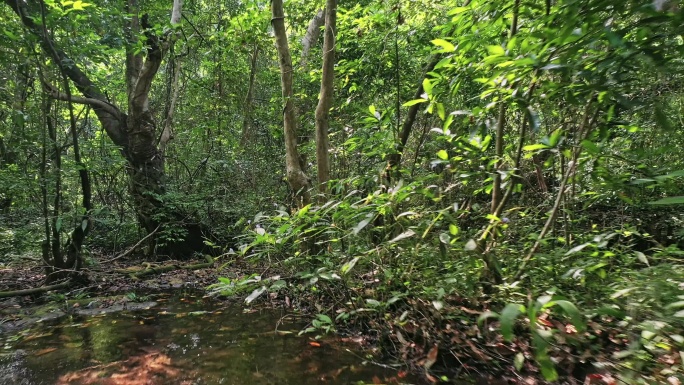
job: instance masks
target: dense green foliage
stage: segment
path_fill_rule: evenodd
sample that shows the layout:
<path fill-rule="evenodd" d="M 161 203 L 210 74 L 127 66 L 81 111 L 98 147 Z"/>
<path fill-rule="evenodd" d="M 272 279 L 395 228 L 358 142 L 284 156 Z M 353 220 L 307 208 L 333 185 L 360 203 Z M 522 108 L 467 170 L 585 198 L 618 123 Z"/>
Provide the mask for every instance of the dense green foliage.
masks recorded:
<path fill-rule="evenodd" d="M 330 126 L 331 180 L 328 195 L 299 209 L 285 179 L 281 89 L 267 1 L 186 3 L 180 35 L 158 74 L 149 100 L 158 123 L 166 120 L 174 93 L 179 96 L 172 113 L 174 136 L 164 154 L 167 192 L 161 199 L 168 210 L 180 208 L 213 232 L 205 240 L 229 265 L 237 260 L 252 262 L 254 271 L 223 279 L 210 290 L 225 294 L 248 293 L 248 303 L 269 290 L 312 301 L 319 311 L 311 330 L 330 331 L 361 320 L 402 328 L 426 316 L 415 302 L 427 303 L 433 318 L 461 319 L 463 302 L 487 310 L 481 322 L 499 317 L 505 338 L 513 339 L 513 331 L 532 337 L 536 360 L 549 380 L 557 377 L 551 358 L 565 342 L 578 356 L 600 345 L 596 328 L 584 338 L 561 333 L 537 320 L 568 317 L 580 332 L 585 325 L 620 325 L 626 346 L 612 358 L 629 370 L 616 369 L 625 381 L 646 383 L 681 374 L 681 359 L 666 365 L 658 358 L 678 352 L 684 342 L 684 267 L 684 146 L 682 72 L 684 14 L 674 2 L 650 1 L 406 1 L 341 3 L 337 11 L 335 87 Z M 64 234 L 81 221 L 79 167 L 73 159 L 68 104 L 57 100 L 51 112 L 57 138 L 45 137 L 47 95 L 41 92 L 41 81 L 61 85 L 59 71 L 11 9 L 3 4 L 0 11 L 0 70 L 0 264 L 12 265 L 22 255 L 38 253 L 48 219 Z M 91 3 L 45 1 L 49 29 L 55 43 L 106 92 L 112 103 L 126 106 L 126 86 L 122 82 L 128 41 L 123 27 L 128 16 L 123 6 L 97 1 Z M 93 179 L 93 224 L 83 251 L 115 253 L 143 237 L 129 193 L 125 161 L 88 106 L 74 104 L 83 163 Z M 302 43 L 307 24 L 324 2 L 286 1 L 286 23 L 293 55 L 299 146 L 308 175 L 315 175 L 314 113 L 321 80 L 322 37 L 304 58 Z M 169 5 L 144 0 L 140 5 L 159 33 L 168 29 Z M 53 158 L 41 156 L 49 142 L 62 150 L 62 165 L 55 174 L 40 169 L 55 166 Z M 41 204 L 49 194 L 61 194 L 60 211 L 45 203 L 58 217 L 46 217 Z M 159 243 L 186 236 L 183 226 L 164 228 Z M 513 329 L 513 321 L 523 313 L 528 321 L 526 329 Z M 277 277 L 262 277 L 263 268 L 279 272 Z M 254 94 L 247 97 L 253 73 Z M 54 188 L 57 174 L 61 179 L 60 191 Z M 410 109 L 420 109 L 413 122 Z M 142 38 L 135 49 L 146 50 Z"/>

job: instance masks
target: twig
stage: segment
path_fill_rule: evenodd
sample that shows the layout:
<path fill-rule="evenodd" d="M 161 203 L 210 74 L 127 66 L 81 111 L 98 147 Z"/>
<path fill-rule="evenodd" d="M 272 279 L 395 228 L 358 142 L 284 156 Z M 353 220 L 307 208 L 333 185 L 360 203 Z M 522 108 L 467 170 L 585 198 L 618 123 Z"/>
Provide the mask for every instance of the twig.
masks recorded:
<path fill-rule="evenodd" d="M 564 196 L 568 181 L 575 171 L 577 166 L 578 160 L 582 148 L 579 144 L 574 150 L 571 162 L 562 178 L 560 186 L 553 206 L 545 224 L 532 247 L 524 258 L 520 267 L 511 282 L 517 281 L 524 273 L 527 266 L 541 245 L 542 241 L 551 228 L 556 218 Z M 585 108 L 584 115 L 578 131 L 580 140 L 583 140 L 589 133 L 596 117 L 590 119 L 590 113 L 592 104 L 593 94 Z"/>
<path fill-rule="evenodd" d="M 156 233 L 159 229 L 161 225 L 160 223 L 155 230 L 150 233 L 144 237 L 138 242 L 126 251 L 109 260 L 103 261 L 103 263 L 108 263 L 117 260 L 126 256 L 133 252 L 136 249 L 144 242 Z"/>

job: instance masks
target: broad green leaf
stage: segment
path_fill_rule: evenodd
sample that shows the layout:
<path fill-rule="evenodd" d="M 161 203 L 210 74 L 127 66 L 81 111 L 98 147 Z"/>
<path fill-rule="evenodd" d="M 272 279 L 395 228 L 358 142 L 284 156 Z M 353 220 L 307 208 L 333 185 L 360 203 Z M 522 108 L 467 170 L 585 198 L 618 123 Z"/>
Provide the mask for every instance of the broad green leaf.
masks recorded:
<path fill-rule="evenodd" d="M 403 104 L 402 106 L 407 107 L 415 105 L 421 103 L 427 102 L 429 100 L 425 99 L 414 99 Z"/>
<path fill-rule="evenodd" d="M 594 143 L 588 140 L 584 140 L 581 142 L 581 146 L 591 154 L 598 154 L 600 151 L 599 147 Z"/>
<path fill-rule="evenodd" d="M 636 255 L 638 260 L 648 266 L 650 266 L 649 262 L 646 256 L 643 252 L 637 251 L 635 251 L 635 255 Z"/>
<path fill-rule="evenodd" d="M 444 120 L 445 118 L 445 109 L 443 103 L 438 103 L 436 104 L 437 108 L 437 112 L 440 119 Z"/>
<path fill-rule="evenodd" d="M 526 151 L 534 151 L 542 149 L 548 149 L 549 147 L 548 145 L 539 143 L 540 144 L 527 145 L 523 147 L 523 150 Z"/>
<path fill-rule="evenodd" d="M 523 313 L 521 305 L 515 304 L 508 304 L 501 313 L 500 318 L 501 332 L 504 339 L 509 342 L 513 339 L 513 330 L 516 320 L 519 315 Z"/>
<path fill-rule="evenodd" d="M 671 303 L 665 306 L 665 308 L 671 309 L 670 308 L 684 307 L 684 301 L 676 301 L 678 302 Z"/>
<path fill-rule="evenodd" d="M 501 316 L 497 313 L 492 311 L 484 311 L 478 318 L 477 322 L 479 326 L 482 326 L 483 322 L 484 321 L 490 318 L 498 318 Z"/>
<path fill-rule="evenodd" d="M 436 155 L 437 155 L 437 157 L 443 160 L 447 160 L 449 156 L 448 155 L 447 151 L 442 149 L 443 150 L 439 150 Z"/>
<path fill-rule="evenodd" d="M 490 55 L 495 55 L 500 56 L 505 55 L 505 51 L 504 48 L 498 45 L 490 45 L 486 47 Z"/>
<path fill-rule="evenodd" d="M 514 359 L 514 366 L 518 372 L 521 370 L 525 360 L 523 353 L 519 353 L 521 352 L 517 353 Z"/>
<path fill-rule="evenodd" d="M 297 213 L 297 217 L 300 218 L 306 215 L 310 209 L 311 208 L 311 204 L 308 204 L 300 209 Z"/>
<path fill-rule="evenodd" d="M 676 196 L 674 197 L 667 197 L 653 202 L 649 202 L 649 204 L 654 205 L 680 205 L 684 204 L 684 196 Z"/>
<path fill-rule="evenodd" d="M 450 243 L 450 237 L 448 233 L 444 232 L 442 232 L 441 234 L 440 232 L 439 238 L 440 242 L 447 245 Z"/>
<path fill-rule="evenodd" d="M 365 219 L 360 222 L 354 227 L 353 231 L 352 231 L 355 236 L 372 221 L 374 216 L 373 214 L 368 214 Z"/>
<path fill-rule="evenodd" d="M 409 229 L 409 230 L 406 231 L 400 234 L 388 242 L 390 244 L 395 243 L 399 241 L 413 236 L 416 234 L 415 231 Z"/>
<path fill-rule="evenodd" d="M 449 227 L 449 231 L 451 235 L 457 235 L 459 232 L 459 227 L 454 224 L 450 224 Z"/>
<path fill-rule="evenodd" d="M 562 130 L 559 128 L 554 131 L 549 137 L 549 143 L 548 143 L 550 147 L 557 147 L 555 146 L 559 143 L 561 136 L 562 138 Z"/>
<path fill-rule="evenodd" d="M 448 13 L 449 16 L 453 16 L 464 12 L 468 10 L 470 8 L 468 7 L 458 7 L 454 8 L 450 11 Z"/>
<path fill-rule="evenodd" d="M 574 304 L 568 301 L 564 300 L 555 300 L 555 304 L 562 308 L 565 313 L 570 317 L 571 323 L 575 326 L 577 330 L 581 332 L 585 330 L 585 324 L 583 316 Z"/>
<path fill-rule="evenodd" d="M 78 0 L 73 3 L 73 9 L 76 10 L 84 10 L 84 8 L 92 5 L 92 4 L 81 2 L 83 1 Z"/>
<path fill-rule="evenodd" d="M 365 301 L 369 306 L 374 307 L 376 308 L 381 306 L 382 305 L 380 301 L 373 299 L 366 299 Z"/>
<path fill-rule="evenodd" d="M 455 51 L 455 46 L 451 43 L 443 39 L 435 39 L 431 41 L 433 44 L 442 48 L 439 52 L 449 53 Z"/>
<path fill-rule="evenodd" d="M 477 249 L 477 243 L 474 239 L 470 239 L 466 244 L 464 248 L 467 251 L 473 251 Z"/>
<path fill-rule="evenodd" d="M 350 261 L 344 264 L 341 269 L 341 272 L 343 275 L 348 273 L 356 264 L 359 261 L 360 257 L 355 257 Z"/>
<path fill-rule="evenodd" d="M 267 291 L 267 290 L 266 286 L 259 287 L 261 288 L 256 289 L 245 299 L 245 303 L 248 304 L 255 300 L 257 298 L 262 294 Z"/>
<path fill-rule="evenodd" d="M 585 243 L 574 247 L 564 254 L 567 256 L 575 253 L 582 250 L 583 249 L 589 245 L 591 244 L 589 243 Z"/>
<path fill-rule="evenodd" d="M 429 95 L 431 95 L 432 94 L 433 86 L 430 80 L 426 78 L 425 78 L 422 83 L 424 91 Z"/>

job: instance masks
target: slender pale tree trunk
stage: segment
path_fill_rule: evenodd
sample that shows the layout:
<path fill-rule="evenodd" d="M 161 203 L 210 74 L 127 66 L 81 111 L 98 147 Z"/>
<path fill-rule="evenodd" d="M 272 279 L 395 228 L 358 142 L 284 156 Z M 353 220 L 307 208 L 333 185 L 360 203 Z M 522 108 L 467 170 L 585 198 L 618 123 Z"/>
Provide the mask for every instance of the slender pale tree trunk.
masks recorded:
<path fill-rule="evenodd" d="M 330 178 L 329 151 L 329 142 L 328 138 L 329 124 L 329 116 L 332 105 L 334 89 L 335 42 L 336 36 L 336 16 L 337 0 L 326 0 L 324 44 L 323 53 L 322 77 L 319 100 L 315 113 L 316 132 L 317 166 L 318 188 L 324 202 L 328 189 L 327 184 Z"/>
<path fill-rule="evenodd" d="M 286 175 L 288 184 L 295 194 L 297 207 L 303 207 L 311 202 L 309 190 L 310 184 L 309 179 L 303 170 L 299 160 L 300 158 L 297 147 L 296 119 L 293 88 L 293 69 L 290 51 L 285 26 L 283 4 L 283 0 L 273 0 L 271 4 L 272 8 L 272 23 L 275 35 L 275 44 L 278 52 L 281 77 L 281 84 L 283 101 L 284 133 L 286 156 Z"/>

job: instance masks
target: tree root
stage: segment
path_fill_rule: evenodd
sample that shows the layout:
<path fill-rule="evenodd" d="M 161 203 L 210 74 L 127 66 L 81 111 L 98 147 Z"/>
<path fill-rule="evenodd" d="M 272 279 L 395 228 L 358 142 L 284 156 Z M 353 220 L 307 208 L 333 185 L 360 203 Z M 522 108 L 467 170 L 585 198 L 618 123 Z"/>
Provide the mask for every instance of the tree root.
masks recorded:
<path fill-rule="evenodd" d="M 69 280 L 69 281 L 62 282 L 57 284 L 47 286 L 43 286 L 35 288 L 9 291 L 0 292 L 0 298 L 5 298 L 14 297 L 44 293 L 52 290 L 63 289 L 68 287 L 72 285 L 73 281 Z"/>
<path fill-rule="evenodd" d="M 172 264 L 160 266 L 154 266 L 146 262 L 144 270 L 132 271 L 129 269 L 120 269 L 114 271 L 121 274 L 128 274 L 133 279 L 138 280 L 148 276 L 176 270 L 197 270 L 212 267 L 214 263 L 214 259 L 208 255 L 204 255 L 207 262 L 187 265 Z"/>

